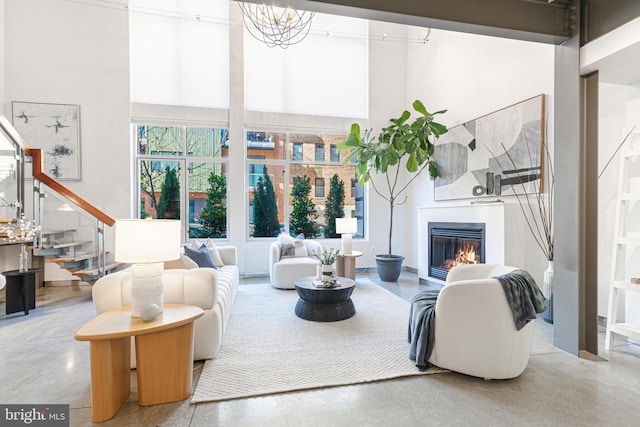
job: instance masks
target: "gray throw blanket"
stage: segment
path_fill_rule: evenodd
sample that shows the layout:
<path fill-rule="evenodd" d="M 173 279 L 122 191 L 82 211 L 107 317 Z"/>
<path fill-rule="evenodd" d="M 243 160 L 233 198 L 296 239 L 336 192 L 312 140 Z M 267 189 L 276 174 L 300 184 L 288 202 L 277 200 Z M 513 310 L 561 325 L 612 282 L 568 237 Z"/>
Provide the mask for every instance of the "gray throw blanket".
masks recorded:
<path fill-rule="evenodd" d="M 416 366 L 421 370 L 426 370 L 431 366 L 428 361 L 433 349 L 434 344 L 435 326 L 435 306 L 440 290 L 428 290 L 420 293 L 413 297 L 411 304 L 410 310 L 408 332 L 408 341 L 410 345 L 409 355 L 410 359 L 415 361 Z"/>
<path fill-rule="evenodd" d="M 531 320 L 536 319 L 537 313 L 541 313 L 545 311 L 545 298 L 529 273 L 523 270 L 515 270 L 511 272 L 500 276 L 493 277 L 500 282 L 504 290 L 509 305 L 513 313 L 517 330 L 521 329 Z"/>

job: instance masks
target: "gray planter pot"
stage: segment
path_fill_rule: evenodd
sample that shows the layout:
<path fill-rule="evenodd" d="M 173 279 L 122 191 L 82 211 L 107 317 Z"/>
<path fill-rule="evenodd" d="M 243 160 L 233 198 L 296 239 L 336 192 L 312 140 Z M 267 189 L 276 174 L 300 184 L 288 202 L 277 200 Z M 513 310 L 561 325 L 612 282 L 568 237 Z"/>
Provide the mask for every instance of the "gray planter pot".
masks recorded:
<path fill-rule="evenodd" d="M 376 260 L 378 273 L 381 280 L 387 282 L 397 282 L 399 275 L 400 275 L 404 258 L 403 256 L 395 255 L 376 255 L 375 258 Z"/>

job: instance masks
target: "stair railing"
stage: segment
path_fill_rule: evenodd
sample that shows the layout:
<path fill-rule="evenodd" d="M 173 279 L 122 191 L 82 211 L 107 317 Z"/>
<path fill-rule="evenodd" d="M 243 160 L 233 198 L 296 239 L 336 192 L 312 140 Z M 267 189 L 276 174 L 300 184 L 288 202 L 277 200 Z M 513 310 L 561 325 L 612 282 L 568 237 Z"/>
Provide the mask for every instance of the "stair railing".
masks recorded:
<path fill-rule="evenodd" d="M 17 198 L 16 205 L 19 209 L 16 216 L 23 212 L 25 196 L 25 170 L 24 166 L 27 161 L 27 156 L 32 158 L 33 194 L 33 208 L 34 222 L 41 227 L 41 235 L 34 242 L 34 249 L 41 253 L 46 252 L 44 244 L 44 232 L 45 205 L 43 201 L 47 195 L 47 188 L 57 197 L 73 204 L 76 208 L 80 208 L 82 213 L 96 221 L 95 230 L 96 235 L 95 244 L 95 249 L 97 256 L 97 276 L 102 278 L 107 272 L 106 248 L 105 235 L 105 226 L 112 226 L 116 223 L 114 219 L 74 192 L 44 172 L 43 167 L 43 154 L 42 149 L 29 147 L 25 140 L 21 137 L 4 115 L 0 113 L 0 127 L 5 135 L 13 144 L 16 150 Z"/>

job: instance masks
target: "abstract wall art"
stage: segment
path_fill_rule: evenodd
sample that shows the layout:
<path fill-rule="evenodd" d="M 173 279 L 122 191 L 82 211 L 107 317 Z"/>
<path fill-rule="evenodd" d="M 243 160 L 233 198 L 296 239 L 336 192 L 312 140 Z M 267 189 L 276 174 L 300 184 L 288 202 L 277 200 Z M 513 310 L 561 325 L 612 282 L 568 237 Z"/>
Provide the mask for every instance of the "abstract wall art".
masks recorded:
<path fill-rule="evenodd" d="M 44 172 L 58 180 L 81 180 L 80 134 L 79 105 L 23 102 L 12 102 L 12 113 L 13 125 L 31 148 L 39 148 L 43 150 Z"/>
<path fill-rule="evenodd" d="M 535 193 L 541 189 L 542 182 L 544 139 L 544 94 L 534 97 L 465 123 L 452 128 L 436 142 L 434 156 L 439 176 L 435 179 L 434 196 L 436 201 L 457 199 L 491 197 L 506 195 Z"/>

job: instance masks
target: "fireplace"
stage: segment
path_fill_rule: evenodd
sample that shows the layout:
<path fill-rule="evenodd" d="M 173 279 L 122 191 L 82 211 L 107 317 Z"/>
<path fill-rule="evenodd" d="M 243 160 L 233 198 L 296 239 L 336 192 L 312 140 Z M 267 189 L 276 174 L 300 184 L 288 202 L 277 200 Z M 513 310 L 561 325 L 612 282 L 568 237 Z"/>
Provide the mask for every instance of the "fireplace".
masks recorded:
<path fill-rule="evenodd" d="M 485 263 L 485 223 L 453 222 L 428 222 L 428 275 L 433 278 L 445 281 L 450 269 L 457 265 Z"/>

